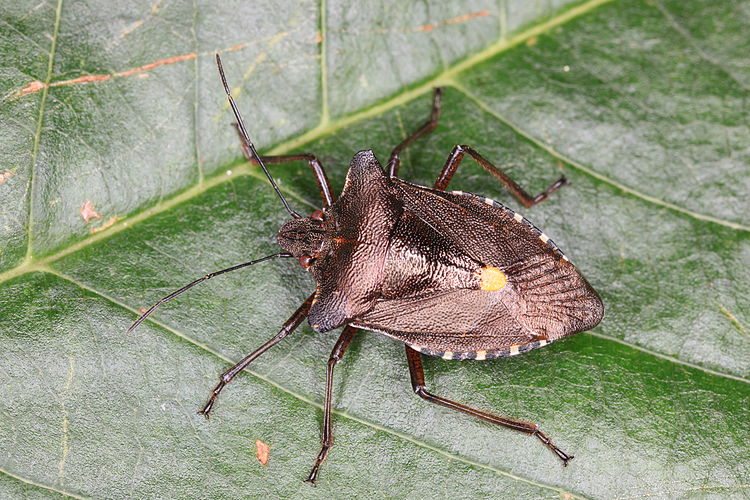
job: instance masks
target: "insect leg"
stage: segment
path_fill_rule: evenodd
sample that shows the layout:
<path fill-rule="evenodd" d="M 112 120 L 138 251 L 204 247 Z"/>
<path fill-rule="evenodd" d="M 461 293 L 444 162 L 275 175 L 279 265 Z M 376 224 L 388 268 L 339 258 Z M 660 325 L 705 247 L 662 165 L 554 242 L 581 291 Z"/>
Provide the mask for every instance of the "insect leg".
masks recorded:
<path fill-rule="evenodd" d="M 324 168 L 321 163 L 314 155 L 308 154 L 297 154 L 293 155 L 269 156 L 260 156 L 261 160 L 267 164 L 279 164 L 294 161 L 307 161 L 314 174 L 320 190 L 321 197 L 326 207 L 332 205 L 335 200 L 335 195 L 331 187 Z M 241 140 L 241 144 L 245 158 L 253 165 L 259 166 L 259 162 L 253 155 L 248 146 Z M 241 137 L 237 124 L 234 125 Z"/>
<path fill-rule="evenodd" d="M 432 394 L 426 390 L 421 356 L 419 352 L 406 345 L 406 352 L 410 373 L 412 386 L 415 393 L 424 399 L 433 403 L 465 413 L 485 421 L 535 436 L 563 461 L 563 466 L 574 457 L 565 453 L 553 444 L 549 437 L 540 431 L 537 425 L 530 422 L 496 416 Z"/>
<path fill-rule="evenodd" d="M 322 448 L 308 477 L 305 481 L 315 484 L 320 467 L 322 463 L 326 458 L 330 449 L 333 445 L 334 441 L 332 420 L 331 418 L 333 383 L 333 372 L 335 365 L 339 362 L 354 336 L 358 330 L 351 326 L 346 326 L 342 332 L 333 349 L 327 364 L 325 397 L 324 402 L 324 412 L 323 431 L 321 440 Z"/>
<path fill-rule="evenodd" d="M 304 320 L 307 316 L 311 307 L 315 294 L 312 294 L 293 314 L 284 324 L 279 332 L 255 351 L 248 355 L 235 365 L 221 374 L 220 381 L 213 390 L 208 400 L 204 406 L 198 413 L 203 415 L 208 419 L 216 399 L 224 387 L 238 374 L 247 366 L 258 357 L 285 337 L 296 329 Z"/>
<path fill-rule="evenodd" d="M 389 159 L 387 170 L 389 177 L 397 177 L 400 165 L 400 154 L 404 149 L 421 136 L 432 131 L 436 128 L 440 114 L 441 104 L 441 96 L 444 89 L 442 87 L 434 89 L 432 109 L 430 119 L 424 125 L 414 132 L 393 149 Z"/>
<path fill-rule="evenodd" d="M 569 182 L 563 175 L 543 192 L 533 197 L 530 195 L 499 168 L 495 166 L 483 157 L 471 147 L 464 145 L 458 145 L 453 148 L 450 154 L 447 161 L 435 183 L 434 188 L 440 190 L 445 190 L 460 164 L 464 154 L 468 154 L 481 166 L 489 173 L 502 182 L 505 187 L 527 208 L 545 200 L 550 194 Z"/>

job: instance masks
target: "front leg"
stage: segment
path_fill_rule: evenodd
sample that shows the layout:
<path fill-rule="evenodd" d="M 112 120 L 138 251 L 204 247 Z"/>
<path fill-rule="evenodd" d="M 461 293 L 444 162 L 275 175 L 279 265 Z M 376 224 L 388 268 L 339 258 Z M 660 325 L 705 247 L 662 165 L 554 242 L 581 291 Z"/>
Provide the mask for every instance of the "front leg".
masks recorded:
<path fill-rule="evenodd" d="M 239 362 L 221 374 L 219 383 L 215 387 L 205 405 L 198 413 L 203 415 L 208 419 L 216 400 L 223 389 L 237 375 L 254 360 L 270 348 L 275 345 L 292 332 L 302 323 L 309 313 L 315 294 L 314 292 L 293 314 L 284 324 L 278 333 L 255 351 L 248 355 Z"/>
<path fill-rule="evenodd" d="M 331 206 L 335 202 L 336 197 L 328 179 L 324 167 L 317 157 L 311 154 L 293 154 L 293 155 L 259 156 L 263 162 L 269 164 L 279 164 L 294 161 L 307 161 L 314 175 L 320 190 L 320 194 L 325 207 Z M 252 152 L 246 143 L 241 140 L 241 146 L 245 157 L 252 165 L 259 166 L 260 164 L 257 159 L 253 156 Z M 242 140 L 242 136 L 237 124 L 235 123 L 235 127 Z"/>
<path fill-rule="evenodd" d="M 320 467 L 322 463 L 326 458 L 334 442 L 333 429 L 331 414 L 332 410 L 333 376 L 333 372 L 335 365 L 339 362 L 354 336 L 358 330 L 351 326 L 346 326 L 342 332 L 332 351 L 327 365 L 326 380 L 326 386 L 324 402 L 324 409 L 323 430 L 321 440 L 322 447 L 317 457 L 313 467 L 308 477 L 305 481 L 315 484 Z"/>

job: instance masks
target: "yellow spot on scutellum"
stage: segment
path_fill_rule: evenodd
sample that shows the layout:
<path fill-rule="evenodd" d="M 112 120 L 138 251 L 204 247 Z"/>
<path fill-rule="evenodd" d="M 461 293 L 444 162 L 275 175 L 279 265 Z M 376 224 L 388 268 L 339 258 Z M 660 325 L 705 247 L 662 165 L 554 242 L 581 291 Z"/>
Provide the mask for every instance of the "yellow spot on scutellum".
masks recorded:
<path fill-rule="evenodd" d="M 496 267 L 488 266 L 481 269 L 480 284 L 480 289 L 484 291 L 496 291 L 504 288 L 507 282 L 506 275 Z"/>

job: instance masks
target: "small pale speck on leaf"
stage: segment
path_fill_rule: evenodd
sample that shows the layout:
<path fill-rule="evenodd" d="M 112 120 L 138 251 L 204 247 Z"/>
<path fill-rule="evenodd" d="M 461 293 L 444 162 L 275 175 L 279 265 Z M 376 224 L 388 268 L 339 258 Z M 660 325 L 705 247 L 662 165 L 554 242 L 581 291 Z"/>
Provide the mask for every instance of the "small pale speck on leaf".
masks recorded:
<path fill-rule="evenodd" d="M 233 170 L 227 170 L 226 173 L 227 176 L 231 176 L 233 172 L 231 171 Z"/>
<path fill-rule="evenodd" d="M 531 47 L 535 46 L 538 42 L 538 37 L 531 37 L 526 41 L 526 45 L 530 47 Z"/>
<path fill-rule="evenodd" d="M 564 72 L 569 72 L 570 70 L 570 66 L 566 65 L 563 68 Z"/>
<path fill-rule="evenodd" d="M 270 453 L 270 449 L 269 445 L 264 442 L 260 440 L 256 440 L 255 444 L 256 446 L 256 454 L 259 461 L 263 466 L 266 466 L 268 462 Z"/>
<path fill-rule="evenodd" d="M 94 209 L 93 202 L 90 200 L 86 200 L 82 206 L 80 210 L 80 214 L 86 224 L 92 219 L 100 219 L 104 217 L 98 213 Z"/>

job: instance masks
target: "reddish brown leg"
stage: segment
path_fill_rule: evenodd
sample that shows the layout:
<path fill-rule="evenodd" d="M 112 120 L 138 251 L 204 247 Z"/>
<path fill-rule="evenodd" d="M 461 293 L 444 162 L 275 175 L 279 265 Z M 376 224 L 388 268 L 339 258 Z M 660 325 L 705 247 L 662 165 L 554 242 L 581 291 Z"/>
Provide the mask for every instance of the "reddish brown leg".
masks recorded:
<path fill-rule="evenodd" d="M 313 155 L 309 154 L 297 154 L 295 155 L 261 156 L 262 161 L 267 164 L 279 164 L 294 161 L 307 161 L 315 176 L 316 181 L 319 187 L 321 196 L 325 207 L 332 205 L 336 198 L 321 162 Z M 244 156 L 252 165 L 259 166 L 259 164 L 252 154 L 248 146 L 242 140 L 241 142 Z M 236 124 L 233 125 L 237 128 Z"/>
<path fill-rule="evenodd" d="M 568 461 L 574 458 L 556 447 L 546 435 L 539 430 L 536 424 L 529 422 L 496 416 L 432 394 L 426 390 L 422 362 L 420 353 L 406 345 L 406 352 L 410 373 L 412 386 L 415 393 L 427 401 L 462 412 L 488 422 L 535 436 L 563 461 L 563 465 L 567 465 Z"/>
<path fill-rule="evenodd" d="M 434 186 L 435 189 L 442 190 L 446 189 L 461 162 L 463 158 L 464 154 L 468 154 L 481 166 L 488 172 L 496 178 L 527 208 L 532 206 L 544 200 L 552 193 L 569 182 L 563 175 L 546 190 L 534 197 L 530 195 L 499 168 L 495 166 L 483 157 L 471 147 L 464 145 L 458 145 L 453 148 Z"/>
<path fill-rule="evenodd" d="M 346 326 L 342 332 L 332 351 L 327 365 L 326 380 L 326 386 L 324 402 L 324 414 L 322 438 L 321 439 L 322 448 L 306 481 L 315 484 L 320 467 L 322 463 L 326 458 L 334 442 L 332 419 L 331 420 L 333 384 L 333 372 L 335 365 L 339 362 L 357 331 L 357 329 L 351 326 Z"/>
<path fill-rule="evenodd" d="M 432 110 L 430 119 L 421 127 L 394 148 L 389 159 L 387 170 L 389 177 L 397 177 L 400 165 L 400 153 L 408 146 L 421 136 L 434 130 L 437 125 L 440 113 L 441 103 L 441 96 L 444 89 L 442 87 L 434 89 Z"/>
<path fill-rule="evenodd" d="M 255 351 L 247 356 L 235 365 L 221 374 L 220 381 L 213 390 L 208 400 L 204 406 L 198 413 L 203 415 L 208 418 L 216 400 L 223 388 L 238 374 L 254 360 L 285 337 L 296 329 L 304 320 L 307 316 L 311 307 L 315 294 L 312 294 L 293 314 L 284 324 L 279 332 L 272 338 Z"/>

